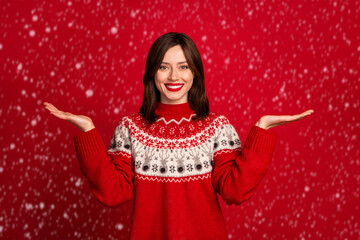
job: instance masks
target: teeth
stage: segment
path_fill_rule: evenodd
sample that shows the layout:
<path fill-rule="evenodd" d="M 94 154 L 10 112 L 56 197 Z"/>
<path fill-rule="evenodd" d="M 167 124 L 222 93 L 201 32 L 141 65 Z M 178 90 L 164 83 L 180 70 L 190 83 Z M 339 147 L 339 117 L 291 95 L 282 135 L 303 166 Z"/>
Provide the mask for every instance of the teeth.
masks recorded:
<path fill-rule="evenodd" d="M 174 85 L 176 86 L 172 85 L 166 85 L 168 88 L 175 89 L 181 88 L 183 85 Z"/>

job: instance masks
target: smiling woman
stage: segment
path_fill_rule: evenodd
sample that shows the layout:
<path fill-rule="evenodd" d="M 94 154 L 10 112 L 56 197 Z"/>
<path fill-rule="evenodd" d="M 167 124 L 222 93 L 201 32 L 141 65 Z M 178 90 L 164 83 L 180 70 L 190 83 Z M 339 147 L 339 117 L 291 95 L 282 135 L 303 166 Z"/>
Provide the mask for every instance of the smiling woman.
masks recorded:
<path fill-rule="evenodd" d="M 179 33 L 168 33 L 157 39 L 149 50 L 143 82 L 145 86 L 143 103 L 139 112 L 122 118 L 114 132 L 110 147 L 106 150 L 99 132 L 89 117 L 62 112 L 50 103 L 45 103 L 46 108 L 56 117 L 67 120 L 85 132 L 75 138 L 75 147 L 82 171 L 89 183 L 94 196 L 106 206 L 116 206 L 129 200 L 134 200 L 130 239 L 194 239 L 221 240 L 228 239 L 225 223 L 218 200 L 218 193 L 226 203 L 238 205 L 247 200 L 254 194 L 256 187 L 264 177 L 275 147 L 277 135 L 267 129 L 300 119 L 312 113 L 312 110 L 293 116 L 278 116 L 264 115 L 252 128 L 243 146 L 234 127 L 225 116 L 209 111 L 209 104 L 205 89 L 203 66 L 200 55 L 194 43 L 187 35 Z"/>
<path fill-rule="evenodd" d="M 197 115 L 192 118 L 197 119 L 201 119 L 207 116 L 209 112 L 209 102 L 206 94 L 204 72 L 202 60 L 199 52 L 195 44 L 190 37 L 182 33 L 167 33 L 156 40 L 150 48 L 146 63 L 146 67 L 143 82 L 145 87 L 144 92 L 143 104 L 140 109 L 141 114 L 149 123 L 154 123 L 157 117 L 155 111 L 158 102 L 172 104 L 188 102 Z M 178 87 L 179 84 L 183 84 L 183 87 Z"/>

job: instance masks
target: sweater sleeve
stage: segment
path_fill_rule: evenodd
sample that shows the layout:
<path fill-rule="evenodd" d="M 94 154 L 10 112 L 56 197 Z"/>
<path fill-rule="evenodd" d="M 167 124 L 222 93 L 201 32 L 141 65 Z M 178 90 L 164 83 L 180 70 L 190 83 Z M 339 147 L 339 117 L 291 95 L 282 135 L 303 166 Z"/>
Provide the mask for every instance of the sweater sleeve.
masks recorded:
<path fill-rule="evenodd" d="M 277 135 L 274 133 L 256 126 L 252 127 L 243 147 L 241 147 L 241 144 L 235 129 L 230 123 L 220 128 L 214 144 L 222 147 L 214 153 L 214 167 L 212 177 L 212 183 L 215 189 L 221 196 L 227 205 L 235 204 L 238 205 L 247 200 L 253 195 L 256 187 L 264 177 L 268 168 L 276 143 Z"/>
<path fill-rule="evenodd" d="M 74 138 L 75 146 L 76 151 L 82 173 L 87 179 L 90 185 L 91 190 L 97 199 L 106 206 L 115 206 L 119 204 L 132 199 L 133 195 L 133 186 L 134 172 L 132 163 L 130 137 L 129 130 L 120 123 L 117 127 L 111 141 L 110 148 L 106 150 L 102 139 L 99 132 L 96 128 L 90 131 L 82 133 L 82 134 Z"/>

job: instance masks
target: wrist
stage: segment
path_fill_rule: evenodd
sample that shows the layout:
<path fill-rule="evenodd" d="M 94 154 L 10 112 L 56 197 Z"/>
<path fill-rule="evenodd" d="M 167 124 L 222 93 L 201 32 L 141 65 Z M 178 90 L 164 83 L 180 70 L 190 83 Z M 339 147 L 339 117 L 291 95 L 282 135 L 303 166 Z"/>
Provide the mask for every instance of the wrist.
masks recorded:
<path fill-rule="evenodd" d="M 81 127 L 81 129 L 83 132 L 87 132 L 90 131 L 95 128 L 94 124 L 91 122 L 92 123 L 86 126 Z"/>
<path fill-rule="evenodd" d="M 268 130 L 267 126 L 261 121 L 261 118 L 260 120 L 256 122 L 255 126 L 257 126 L 263 129 Z"/>

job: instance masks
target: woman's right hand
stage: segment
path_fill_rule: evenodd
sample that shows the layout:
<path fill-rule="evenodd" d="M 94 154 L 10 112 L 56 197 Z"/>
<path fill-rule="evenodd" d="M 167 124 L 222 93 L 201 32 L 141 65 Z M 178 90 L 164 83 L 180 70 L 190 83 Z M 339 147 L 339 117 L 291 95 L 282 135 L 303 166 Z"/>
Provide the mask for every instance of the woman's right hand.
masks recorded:
<path fill-rule="evenodd" d="M 53 104 L 46 102 L 44 102 L 45 107 L 50 113 L 51 114 L 59 118 L 67 121 L 73 124 L 78 127 L 84 132 L 90 131 L 91 130 L 95 127 L 92 121 L 89 117 L 82 115 L 75 115 L 71 113 L 58 110 Z"/>

